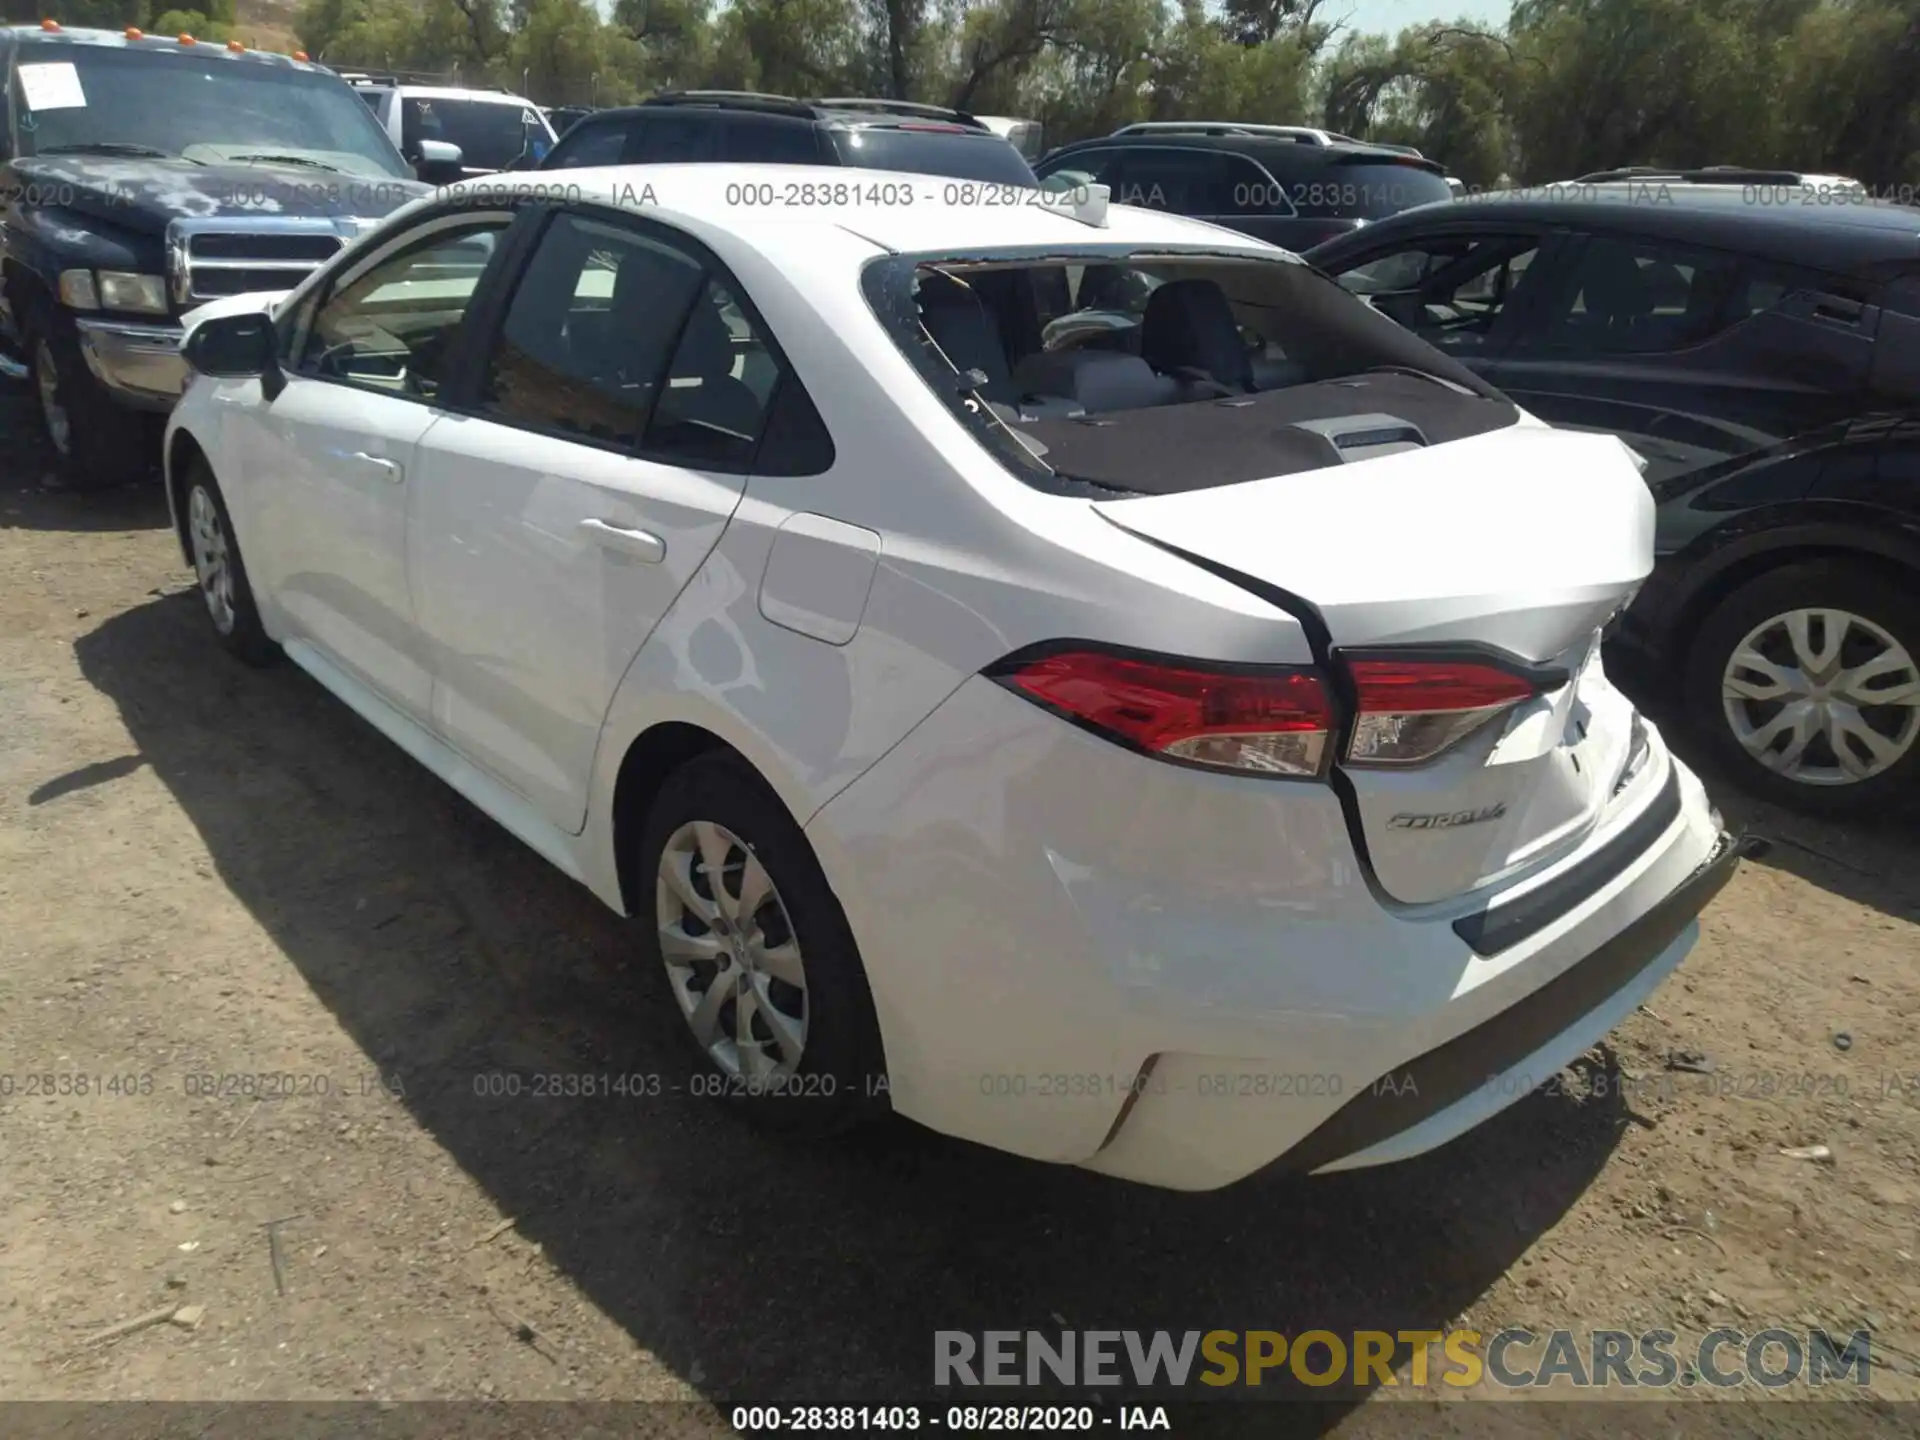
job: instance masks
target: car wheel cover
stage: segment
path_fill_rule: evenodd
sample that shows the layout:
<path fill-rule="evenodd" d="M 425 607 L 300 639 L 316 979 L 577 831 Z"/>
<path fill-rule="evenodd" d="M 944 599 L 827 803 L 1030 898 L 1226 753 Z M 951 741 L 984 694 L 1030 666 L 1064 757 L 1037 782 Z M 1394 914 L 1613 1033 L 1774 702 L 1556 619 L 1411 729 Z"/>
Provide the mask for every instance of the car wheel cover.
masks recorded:
<path fill-rule="evenodd" d="M 1911 652 L 1885 628 L 1860 615 L 1839 608 L 1805 608 L 1778 614 L 1755 626 L 1727 657 L 1721 680 L 1722 710 L 1734 737 L 1755 761 L 1782 777 L 1803 785 L 1832 787 L 1859 783 L 1884 774 L 1909 754 L 1920 736 L 1920 668 Z"/>
<path fill-rule="evenodd" d="M 34 378 L 44 424 L 51 442 L 58 453 L 64 457 L 70 455 L 72 442 L 71 421 L 67 410 L 60 398 L 60 386 L 57 366 L 49 344 L 44 338 L 36 343 L 34 358 Z"/>
<path fill-rule="evenodd" d="M 656 906 L 660 950 L 674 994 L 696 1039 L 723 1071 L 760 1085 L 794 1075 L 804 1053 L 809 1014 L 804 960 L 786 907 L 765 864 L 742 839 L 716 821 L 696 820 L 681 825 L 667 840 L 659 861 Z"/>
<path fill-rule="evenodd" d="M 235 621 L 233 574 L 229 544 L 216 504 L 205 486 L 194 485 L 189 498 L 189 530 L 194 564 L 200 589 L 215 627 L 223 635 L 231 634 Z"/>

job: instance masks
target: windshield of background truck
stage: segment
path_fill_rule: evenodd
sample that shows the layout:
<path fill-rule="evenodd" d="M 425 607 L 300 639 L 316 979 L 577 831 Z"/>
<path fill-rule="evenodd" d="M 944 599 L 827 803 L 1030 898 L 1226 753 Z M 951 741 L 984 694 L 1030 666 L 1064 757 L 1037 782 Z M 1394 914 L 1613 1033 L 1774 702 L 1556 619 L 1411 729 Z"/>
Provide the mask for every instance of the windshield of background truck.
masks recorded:
<path fill-rule="evenodd" d="M 138 146 L 206 164 L 265 162 L 248 157 L 293 157 L 343 174 L 399 178 L 410 174 L 377 122 L 348 86 L 335 76 L 238 58 L 224 52 L 183 47 L 167 51 L 72 44 L 35 46 L 22 45 L 17 57 L 15 94 L 22 154 L 47 154 L 96 146 Z"/>

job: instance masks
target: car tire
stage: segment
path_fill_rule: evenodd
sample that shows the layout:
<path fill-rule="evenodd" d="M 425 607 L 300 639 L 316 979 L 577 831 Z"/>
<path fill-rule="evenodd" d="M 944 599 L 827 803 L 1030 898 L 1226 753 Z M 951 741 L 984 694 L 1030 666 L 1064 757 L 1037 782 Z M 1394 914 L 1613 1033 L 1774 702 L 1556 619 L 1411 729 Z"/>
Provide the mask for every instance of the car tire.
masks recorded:
<path fill-rule="evenodd" d="M 149 415 L 120 406 L 92 373 L 81 351 L 78 329 L 71 318 L 42 301 L 31 311 L 24 336 L 26 360 L 43 431 L 53 454 L 60 488 L 76 492 L 97 492 L 141 481 L 153 473 L 158 457 Z"/>
<path fill-rule="evenodd" d="M 1688 652 L 1684 683 L 1686 716 L 1731 777 L 1751 793 L 1796 809 L 1843 818 L 1868 816 L 1920 800 L 1920 594 L 1910 580 L 1861 560 L 1828 559 L 1785 566 L 1753 579 L 1726 597 L 1705 617 Z M 1884 693 L 1895 703 L 1858 704 Z"/>
<path fill-rule="evenodd" d="M 803 832 L 784 806 L 745 762 L 730 753 L 709 753 L 687 763 L 667 777 L 643 824 L 633 871 L 643 962 L 662 978 L 684 1022 L 680 1029 L 698 1059 L 689 1090 L 729 1100 L 757 1124 L 810 1135 L 833 1134 L 885 1113 L 888 1107 L 879 1030 L 866 977 L 849 925 Z M 715 863 L 722 870 L 718 888 L 711 878 Z"/>
<path fill-rule="evenodd" d="M 218 643 L 248 666 L 263 667 L 274 662 L 283 652 L 264 630 L 226 504 L 208 463 L 202 459 L 193 461 L 184 478 L 180 494 L 180 513 L 200 595 Z"/>

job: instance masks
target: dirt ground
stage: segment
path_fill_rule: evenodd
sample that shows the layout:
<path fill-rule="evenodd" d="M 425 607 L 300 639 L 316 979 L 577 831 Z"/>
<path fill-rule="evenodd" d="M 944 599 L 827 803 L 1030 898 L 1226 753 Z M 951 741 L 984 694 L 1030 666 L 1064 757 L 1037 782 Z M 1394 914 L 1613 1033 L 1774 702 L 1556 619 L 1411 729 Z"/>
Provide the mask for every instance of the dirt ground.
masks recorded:
<path fill-rule="evenodd" d="M 719 1403 L 926 1401 L 935 1329 L 1118 1327 L 1408 1330 L 1471 1326 L 1869 1330 L 1877 1397 L 1920 1397 L 1920 847 L 1911 833 L 1853 833 L 1719 795 L 1728 816 L 1777 842 L 1714 903 L 1691 961 L 1559 1093 L 1536 1095 L 1443 1152 L 1391 1169 L 1307 1181 L 1262 1177 L 1208 1196 L 1161 1193 L 989 1153 L 905 1125 L 822 1149 L 764 1138 L 697 1098 L 540 1100 L 482 1094 L 494 1074 L 683 1069 L 672 1017 L 633 966 L 624 926 L 290 667 L 250 673 L 214 651 L 155 490 L 79 499 L 42 489 L 43 457 L 19 387 L 0 385 L 0 1396 L 21 1399 L 704 1400 Z M 1292 1429 L 1387 1434 L 1392 1406 L 1355 1396 L 1293 1419 Z M 87 1349 L 95 1331 L 168 1304 L 204 1306 L 198 1329 L 163 1323 Z M 1867 1405 L 1794 1405 L 1796 1434 L 1858 1434 Z M 283 1075 L 281 1099 L 196 1094 L 196 1075 Z M 1550 1405 L 1501 1412 L 1513 1433 L 1570 1434 Z M 1668 1069 L 1673 1051 L 1703 1054 L 1712 1074 Z M 1828 1145 L 1830 1164 L 1781 1151 Z"/>

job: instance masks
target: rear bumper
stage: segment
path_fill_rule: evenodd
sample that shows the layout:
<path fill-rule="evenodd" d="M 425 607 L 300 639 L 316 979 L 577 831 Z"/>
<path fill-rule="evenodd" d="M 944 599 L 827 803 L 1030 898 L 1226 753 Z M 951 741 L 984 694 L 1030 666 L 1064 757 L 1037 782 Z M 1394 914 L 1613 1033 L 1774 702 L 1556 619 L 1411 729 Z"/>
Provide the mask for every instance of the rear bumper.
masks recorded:
<path fill-rule="evenodd" d="M 76 321 L 81 350 L 92 373 L 121 404 L 158 413 L 170 410 L 184 389 L 188 369 L 180 348 L 183 332 L 179 325 L 150 325 L 82 318 Z"/>
<path fill-rule="evenodd" d="M 1311 1171 L 1356 1168 L 1418 1154 L 1466 1131 L 1516 1098 L 1540 1088 L 1634 1010 L 1680 962 L 1693 943 L 1696 917 L 1723 887 L 1755 842 L 1721 833 L 1712 858 L 1646 914 L 1576 965 L 1496 1017 L 1399 1067 L 1353 1099 L 1280 1159 L 1283 1169 Z"/>
<path fill-rule="evenodd" d="M 1692 918 L 1724 881 L 1735 857 L 1698 782 L 1649 726 L 1649 756 L 1603 826 L 1575 855 L 1495 896 L 1492 914 L 1526 913 L 1488 955 L 1467 940 L 1488 900 L 1390 908 L 1366 884 L 1336 797 L 1325 786 L 1251 781 L 1157 764 L 1091 737 L 983 680 L 969 682 L 887 756 L 820 811 L 807 826 L 859 942 L 879 1014 L 895 1108 L 936 1129 L 1022 1154 L 1175 1189 L 1216 1189 L 1276 1162 L 1318 1171 L 1402 1158 L 1438 1146 L 1521 1098 L 1605 1034 L 1683 960 L 1698 933 Z M 1585 865 L 1585 879 L 1544 916 L 1527 899 Z M 1378 1082 L 1415 1068 L 1419 1094 Z"/>

